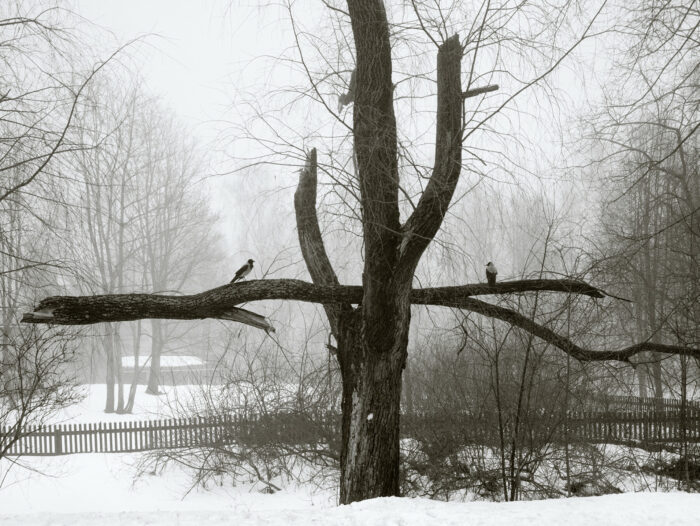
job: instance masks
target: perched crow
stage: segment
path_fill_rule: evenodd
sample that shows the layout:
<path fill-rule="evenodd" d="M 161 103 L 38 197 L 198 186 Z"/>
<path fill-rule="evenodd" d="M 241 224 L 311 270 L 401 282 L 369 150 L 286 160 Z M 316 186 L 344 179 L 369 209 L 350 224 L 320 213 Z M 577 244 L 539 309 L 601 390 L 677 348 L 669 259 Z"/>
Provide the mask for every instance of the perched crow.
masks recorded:
<path fill-rule="evenodd" d="M 488 262 L 486 266 L 486 275 L 488 283 L 490 286 L 494 286 L 496 283 L 497 270 L 495 266 L 492 262 Z"/>
<path fill-rule="evenodd" d="M 230 283 L 233 283 L 244 278 L 252 271 L 253 267 L 254 260 L 250 259 L 238 270 L 233 278 Z"/>

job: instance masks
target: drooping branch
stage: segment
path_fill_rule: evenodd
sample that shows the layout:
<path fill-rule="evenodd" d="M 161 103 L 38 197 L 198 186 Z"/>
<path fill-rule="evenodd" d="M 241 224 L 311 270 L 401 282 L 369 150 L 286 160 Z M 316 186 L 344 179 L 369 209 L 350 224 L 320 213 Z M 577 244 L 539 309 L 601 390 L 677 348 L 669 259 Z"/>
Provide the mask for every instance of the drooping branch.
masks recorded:
<path fill-rule="evenodd" d="M 700 358 L 700 349 L 695 349 L 650 342 L 643 342 L 617 350 L 595 350 L 587 349 L 577 345 L 569 339 L 538 323 L 514 310 L 494 305 L 472 298 L 464 298 L 461 308 L 489 317 L 498 319 L 520 328 L 555 346 L 579 361 L 613 361 L 630 362 L 630 358 L 642 352 L 649 351 L 670 354 L 685 354 L 693 357 Z"/>
<path fill-rule="evenodd" d="M 294 200 L 296 219 L 299 241 L 303 257 L 310 275 L 314 284 L 339 286 L 339 282 L 325 249 L 318 221 L 316 208 L 317 188 L 317 153 L 315 147 L 307 156 L 306 164 L 300 174 L 298 186 L 294 196 Z M 323 305 L 330 323 L 331 331 L 337 339 L 339 318 L 343 310 L 350 310 L 350 304 L 339 304 L 334 302 Z"/>
<path fill-rule="evenodd" d="M 270 323 L 264 316 L 248 310 L 240 308 L 232 308 L 228 311 L 223 311 L 219 314 L 218 319 L 223 319 L 249 325 L 259 329 L 265 330 L 267 332 L 275 332 L 275 328 Z"/>
<path fill-rule="evenodd" d="M 437 106 L 435 160 L 432 175 L 413 213 L 402 227 L 401 264 L 405 272 L 412 274 L 423 252 L 435 235 L 442 223 L 455 190 L 461 172 L 462 146 L 462 115 L 461 66 L 462 50 L 458 36 L 455 35 L 445 41 L 439 48 L 437 62 Z"/>

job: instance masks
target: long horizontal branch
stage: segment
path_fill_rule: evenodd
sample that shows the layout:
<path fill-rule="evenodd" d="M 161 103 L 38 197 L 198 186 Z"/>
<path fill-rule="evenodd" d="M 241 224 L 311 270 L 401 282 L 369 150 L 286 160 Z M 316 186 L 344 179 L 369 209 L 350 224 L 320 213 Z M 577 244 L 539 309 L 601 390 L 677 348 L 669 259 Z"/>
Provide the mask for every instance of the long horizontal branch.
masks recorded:
<path fill-rule="evenodd" d="M 209 318 L 230 319 L 236 305 L 259 300 L 292 300 L 325 304 L 357 304 L 362 301 L 363 293 L 361 286 L 329 285 L 319 285 L 299 280 L 287 279 L 271 280 L 253 280 L 219 287 L 193 295 L 120 294 L 87 296 L 53 296 L 42 300 L 33 313 L 26 313 L 21 321 L 28 323 L 46 323 L 66 325 L 79 325 L 106 322 L 128 321 L 147 318 L 184 320 Z M 470 284 L 461 286 L 414 289 L 411 294 L 411 301 L 415 304 L 461 307 L 469 296 L 535 291 L 547 291 L 580 294 L 601 298 L 605 296 L 603 292 L 582 281 L 565 279 L 561 280 L 522 280 L 499 283 L 494 286 L 486 284 Z"/>
<path fill-rule="evenodd" d="M 580 361 L 613 361 L 630 362 L 630 358 L 642 352 L 649 351 L 670 354 L 685 354 L 693 357 L 700 358 L 700 349 L 696 349 L 649 342 L 643 342 L 617 350 L 595 350 L 587 349 L 577 345 L 569 339 L 538 323 L 514 310 L 494 305 L 472 298 L 465 298 L 462 303 L 461 308 L 489 317 L 499 319 L 524 330 L 555 346 Z"/>
<path fill-rule="evenodd" d="M 275 330 L 263 316 L 234 306 L 243 303 L 262 300 L 291 300 L 318 303 L 326 305 L 341 304 L 356 304 L 362 301 L 363 293 L 361 286 L 331 285 L 318 285 L 299 280 L 279 279 L 275 280 L 255 280 L 226 285 L 197 294 L 181 296 L 146 294 L 125 294 L 86 296 L 55 296 L 43 299 L 32 313 L 25 313 L 22 321 L 26 323 L 46 323 L 60 325 L 79 325 L 109 322 L 129 321 L 149 318 L 190 320 L 208 318 L 225 319 L 247 324 L 266 330 Z M 688 355 L 700 358 L 700 350 L 645 342 L 615 351 L 600 351 L 586 349 L 515 311 L 478 300 L 471 296 L 491 294 L 507 294 L 540 291 L 558 292 L 583 295 L 598 298 L 608 296 L 605 292 L 579 280 L 567 279 L 538 279 L 503 282 L 492 286 L 480 283 L 457 286 L 414 289 L 411 293 L 412 304 L 457 307 L 501 320 L 523 329 L 546 341 L 581 361 L 596 361 L 615 360 L 628 362 L 632 356 L 645 351 Z"/>

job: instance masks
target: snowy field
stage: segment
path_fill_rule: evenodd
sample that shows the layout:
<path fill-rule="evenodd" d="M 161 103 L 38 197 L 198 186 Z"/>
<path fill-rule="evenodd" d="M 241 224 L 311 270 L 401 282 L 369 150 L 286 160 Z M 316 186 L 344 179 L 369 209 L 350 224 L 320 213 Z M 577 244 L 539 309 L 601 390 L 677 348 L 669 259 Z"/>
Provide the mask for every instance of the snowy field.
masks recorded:
<path fill-rule="evenodd" d="M 201 388 L 197 386 L 160 386 L 161 394 L 157 396 L 146 394 L 144 385 L 138 385 L 133 412 L 129 414 L 104 413 L 106 394 L 106 386 L 102 384 L 92 384 L 79 387 L 83 399 L 81 403 L 65 409 L 50 418 L 48 424 L 66 424 L 102 422 L 123 422 L 164 418 L 171 418 L 174 414 L 173 409 L 191 400 L 191 391 L 196 392 Z M 125 385 L 125 401 L 128 396 L 129 386 Z"/>
<path fill-rule="evenodd" d="M 58 525 L 76 526 L 89 525 L 242 525 L 402 525 L 411 526 L 434 525 L 503 525 L 534 526 L 564 524 L 568 526 L 609 525 L 659 526 L 664 525 L 697 525 L 700 517 L 700 495 L 679 493 L 643 493 L 512 503 L 449 503 L 420 499 L 385 498 L 339 507 L 335 506 L 335 495 L 317 490 L 313 492 L 300 488 L 289 488 L 272 495 L 261 493 L 255 485 L 233 487 L 191 488 L 189 475 L 170 468 L 160 475 L 147 475 L 134 481 L 134 464 L 139 456 L 98 454 L 36 460 L 32 459 L 27 465 L 44 473 L 13 469 L 0 492 L 0 522 L 1 526 Z"/>
<path fill-rule="evenodd" d="M 135 477 L 140 454 L 84 454 L 59 457 L 26 457 L 20 460 L 22 465 L 11 466 L 7 460 L 0 461 L 0 471 L 3 477 L 0 492 L 0 526 L 39 525 L 164 525 L 346 525 L 499 525 L 518 526 L 564 524 L 568 526 L 589 525 L 700 525 L 700 495 L 679 493 L 635 493 L 595 497 L 509 503 L 472 502 L 466 503 L 441 502 L 422 499 L 385 498 L 337 507 L 335 492 L 308 486 L 285 486 L 282 491 L 271 495 L 263 493 L 259 484 L 211 485 L 206 489 L 192 486 L 191 475 L 174 466 L 169 466 L 162 472 Z M 138 393 L 136 414 L 119 416 L 100 413 L 105 388 L 93 386 L 89 395 L 81 405 L 58 417 L 59 421 L 135 420 L 141 418 L 156 418 L 168 408 L 167 397 L 151 397 Z M 172 388 L 168 396 L 172 402 L 177 393 Z"/>

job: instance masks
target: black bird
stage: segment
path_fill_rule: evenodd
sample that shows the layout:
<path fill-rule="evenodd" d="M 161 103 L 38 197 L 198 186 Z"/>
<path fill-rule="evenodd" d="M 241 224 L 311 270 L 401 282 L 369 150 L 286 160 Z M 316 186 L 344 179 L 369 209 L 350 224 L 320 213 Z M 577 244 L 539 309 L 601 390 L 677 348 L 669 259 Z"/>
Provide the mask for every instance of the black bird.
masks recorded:
<path fill-rule="evenodd" d="M 497 270 L 495 266 L 492 262 L 488 262 L 486 266 L 486 275 L 488 283 L 491 286 L 495 286 L 496 282 Z"/>
<path fill-rule="evenodd" d="M 253 267 L 254 260 L 250 259 L 238 270 L 233 278 L 230 283 L 233 283 L 244 278 L 252 271 Z"/>

